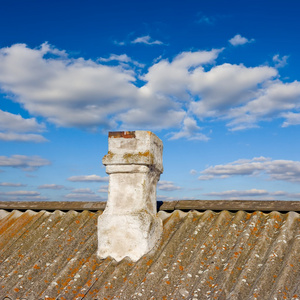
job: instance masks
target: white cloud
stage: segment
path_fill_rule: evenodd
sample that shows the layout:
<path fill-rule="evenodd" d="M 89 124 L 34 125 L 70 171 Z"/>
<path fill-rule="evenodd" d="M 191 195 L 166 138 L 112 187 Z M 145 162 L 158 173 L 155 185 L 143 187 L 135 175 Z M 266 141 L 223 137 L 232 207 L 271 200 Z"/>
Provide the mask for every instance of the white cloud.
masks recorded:
<path fill-rule="evenodd" d="M 97 175 L 82 175 L 80 176 L 73 176 L 67 179 L 70 181 L 75 182 L 106 182 L 110 179 L 107 177 L 101 177 Z"/>
<path fill-rule="evenodd" d="M 64 198 L 72 200 L 91 201 L 101 201 L 106 200 L 106 199 L 97 194 L 89 188 L 80 188 L 76 189 L 73 189 L 72 192 L 64 196 Z"/>
<path fill-rule="evenodd" d="M 4 156 L 0 156 L 0 166 L 3 167 L 8 167 L 19 168 L 26 171 L 33 171 L 43 166 L 50 165 L 51 163 L 50 161 L 45 159 L 38 156 L 33 156 L 17 155 L 13 155 L 10 157 Z"/>
<path fill-rule="evenodd" d="M 191 169 L 190 172 L 191 175 L 197 175 L 198 171 L 197 173 L 197 170 Z"/>
<path fill-rule="evenodd" d="M 181 130 L 180 131 L 175 133 L 171 133 L 171 135 L 170 140 L 174 140 L 182 138 L 185 138 L 189 140 L 195 140 L 208 141 L 209 139 L 207 136 L 202 133 L 199 132 L 201 129 L 197 124 L 196 120 L 192 118 L 188 117 L 186 117 L 183 122 L 183 126 Z"/>
<path fill-rule="evenodd" d="M 42 124 L 38 124 L 35 118 L 31 118 L 25 119 L 21 117 L 23 116 L 13 114 L 5 111 L 0 110 L 0 131 L 6 131 L 21 132 L 25 133 L 26 132 L 40 132 L 44 131 L 46 125 Z"/>
<path fill-rule="evenodd" d="M 164 43 L 158 40 L 152 40 L 152 38 L 148 35 L 144 36 L 142 36 L 135 39 L 130 43 L 136 44 L 138 43 L 150 45 L 160 45 Z"/>
<path fill-rule="evenodd" d="M 102 185 L 98 191 L 100 193 L 108 193 L 108 185 L 103 185 L 103 187 Z"/>
<path fill-rule="evenodd" d="M 128 63 L 128 64 L 131 63 L 136 66 L 140 67 L 144 67 L 144 65 L 136 61 L 131 59 L 127 54 L 115 55 L 117 54 L 112 54 L 107 58 L 99 58 L 98 61 L 103 62 L 108 62 L 115 61 L 120 62 L 125 64 Z"/>
<path fill-rule="evenodd" d="M 163 195 L 157 195 L 157 200 L 160 201 L 173 201 L 178 200 L 178 198 L 165 196 Z"/>
<path fill-rule="evenodd" d="M 91 189 L 87 188 L 79 188 L 81 189 L 76 189 L 72 190 L 72 193 L 76 193 L 87 194 L 94 194 L 94 193 Z"/>
<path fill-rule="evenodd" d="M 68 199 L 78 200 L 85 201 L 91 200 L 92 201 L 102 201 L 106 199 L 98 195 L 89 193 L 85 194 L 86 193 L 71 193 L 64 196 L 64 197 Z"/>
<path fill-rule="evenodd" d="M 0 182 L 0 186 L 5 187 L 22 187 L 26 186 L 26 184 L 16 183 L 4 182 Z"/>
<path fill-rule="evenodd" d="M 292 193 L 281 191 L 270 192 L 266 190 L 258 189 L 251 189 L 249 190 L 233 190 L 218 192 L 214 192 L 203 194 L 206 196 L 215 197 L 223 199 L 234 200 L 247 200 L 255 198 L 258 200 L 283 200 L 296 199 L 300 199 L 300 193 Z"/>
<path fill-rule="evenodd" d="M 13 196 L 39 196 L 40 194 L 39 192 L 33 191 L 25 191 L 21 190 L 19 191 L 12 191 L 3 193 L 6 195 Z"/>
<path fill-rule="evenodd" d="M 275 68 L 279 68 L 283 67 L 287 65 L 287 58 L 288 60 L 289 56 L 284 56 L 280 58 L 279 54 L 275 54 L 277 55 L 274 55 L 272 59 L 273 59 L 273 61 L 275 64 Z"/>
<path fill-rule="evenodd" d="M 22 190 L 18 191 L 0 192 L 0 200 L 3 201 L 44 201 L 48 200 L 48 198 L 40 195 L 40 193 L 35 191 L 29 191 Z"/>
<path fill-rule="evenodd" d="M 283 83 L 277 80 L 271 83 L 270 83 L 263 89 L 259 90 L 255 98 L 244 105 L 244 106 L 232 108 L 230 111 L 230 117 L 234 120 L 228 123 L 228 126 L 233 127 L 244 126 L 245 128 L 252 127 L 260 120 L 267 120 L 279 117 L 289 116 L 283 111 L 290 111 L 300 109 L 300 82 L 296 81 L 289 83 Z M 286 122 L 282 123 L 286 125 Z"/>
<path fill-rule="evenodd" d="M 199 117 L 222 117 L 235 118 L 229 114 L 234 107 L 239 107 L 244 104 L 246 104 L 258 95 L 259 85 L 260 85 L 276 76 L 278 72 L 273 68 L 264 66 L 260 67 L 248 68 L 243 65 L 238 65 L 224 64 L 212 68 L 212 69 L 206 72 L 200 69 L 196 70 L 192 76 L 191 83 L 191 90 L 196 94 L 201 95 L 201 101 L 193 102 L 191 106 L 192 111 Z"/>
<path fill-rule="evenodd" d="M 172 181 L 167 181 L 161 180 L 163 181 L 159 181 L 157 186 L 158 186 L 159 191 L 160 190 L 167 191 L 172 191 L 181 189 L 181 187 L 177 186 L 176 187 Z"/>
<path fill-rule="evenodd" d="M 208 180 L 216 178 L 227 178 L 231 176 L 260 176 L 266 174 L 270 180 L 281 180 L 291 182 L 300 182 L 300 161 L 282 160 L 272 160 L 268 158 L 262 157 L 255 157 L 257 158 L 239 160 L 223 165 L 212 166 L 200 172 L 202 175 L 198 178 L 201 180 Z"/>
<path fill-rule="evenodd" d="M 51 122 L 63 126 L 92 127 L 101 125 L 106 126 L 111 125 L 111 121 L 106 117 L 109 114 L 124 110 L 135 105 L 137 88 L 132 84 L 135 80 L 133 71 L 129 71 L 122 68 L 102 65 L 90 60 L 79 59 L 70 59 L 65 55 L 54 58 L 46 58 L 45 54 L 54 54 L 58 55 L 62 52 L 44 43 L 39 49 L 31 49 L 22 44 L 17 44 L 10 47 L 0 49 L 0 83 L 3 90 L 15 95 L 17 101 L 21 102 L 29 112 L 45 117 Z"/>
<path fill-rule="evenodd" d="M 0 88 L 11 96 L 33 115 L 41 117 L 59 126 L 69 126 L 95 130 L 99 128 L 129 129 L 172 129 L 171 139 L 183 138 L 188 139 L 208 140 L 208 138 L 202 131 L 201 121 L 208 126 L 206 121 L 224 121 L 230 130 L 237 130 L 258 127 L 260 121 L 268 121 L 277 118 L 285 118 L 283 127 L 298 123 L 295 115 L 300 107 L 300 82 L 284 83 L 279 79 L 279 74 L 276 68 L 267 66 L 247 67 L 243 65 L 235 65 L 227 63 L 216 65 L 216 61 L 222 49 L 213 49 L 209 51 L 182 52 L 171 60 L 161 59 L 152 64 L 145 73 L 137 74 L 135 70 L 138 63 L 125 54 L 115 55 L 95 61 L 78 58 L 69 58 L 66 52 L 57 49 L 45 43 L 38 48 L 32 49 L 23 44 L 17 44 L 10 47 L 0 49 Z M 24 119 L 19 116 L 5 114 L 14 124 L 13 120 L 26 125 L 31 131 L 21 132 L 7 129 L 0 131 L 0 139 L 12 140 L 45 141 L 36 132 L 43 130 L 43 124 L 38 124 L 35 118 Z M 118 65 L 104 64 L 114 60 Z M 12 126 L 4 122 L 1 128 Z M 284 58 L 275 57 L 274 60 L 284 61 Z M 140 86 L 141 80 L 145 84 Z"/>
<path fill-rule="evenodd" d="M 243 45 L 247 43 L 250 43 L 256 41 L 253 39 L 250 40 L 244 37 L 243 37 L 239 34 L 235 35 L 233 38 L 232 37 L 229 41 L 230 44 L 234 46 Z"/>
<path fill-rule="evenodd" d="M 237 190 L 232 190 L 220 192 L 213 192 L 205 194 L 207 196 L 217 197 L 225 199 L 238 199 L 256 197 L 261 197 L 268 196 L 269 194 L 266 190 L 256 189 L 252 189 L 248 190 L 245 190 L 241 191 Z"/>
<path fill-rule="evenodd" d="M 62 185 L 52 184 L 44 184 L 39 186 L 38 185 L 38 189 L 48 189 L 57 190 L 66 189 L 66 187 Z"/>
<path fill-rule="evenodd" d="M 10 141 L 27 142 L 33 142 L 37 143 L 44 142 L 49 141 L 43 137 L 43 136 L 35 134 L 26 134 L 8 133 L 1 133 L 0 131 L 0 140 L 6 141 Z"/>
<path fill-rule="evenodd" d="M 282 117 L 286 118 L 286 120 L 282 125 L 282 127 L 287 127 L 293 125 L 300 125 L 300 113 L 287 112 L 289 113 L 284 113 L 283 112 Z"/>
<path fill-rule="evenodd" d="M 11 113 L 0 110 L 0 140 L 7 141 L 11 141 L 34 142 L 43 142 L 48 141 L 44 137 L 38 134 L 28 133 L 29 132 L 41 132 L 45 130 L 45 124 L 38 124 L 35 118 L 24 119 L 20 115 L 16 115 Z"/>

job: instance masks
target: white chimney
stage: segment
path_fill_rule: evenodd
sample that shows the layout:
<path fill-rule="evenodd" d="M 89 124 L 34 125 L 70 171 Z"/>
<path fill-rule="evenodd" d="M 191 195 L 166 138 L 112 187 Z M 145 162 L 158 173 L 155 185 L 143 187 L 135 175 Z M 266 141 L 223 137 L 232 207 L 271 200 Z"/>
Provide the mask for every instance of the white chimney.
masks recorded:
<path fill-rule="evenodd" d="M 107 204 L 103 214 L 98 217 L 98 257 L 105 258 L 109 256 L 119 261 L 128 256 L 131 260 L 136 261 L 153 248 L 161 237 L 162 229 L 162 223 L 161 219 L 157 217 L 156 188 L 157 183 L 163 170 L 162 157 L 163 143 L 154 133 L 147 131 L 127 131 L 123 132 L 109 132 L 108 154 L 104 156 L 103 163 L 106 167 L 106 171 L 109 176 L 109 187 Z"/>

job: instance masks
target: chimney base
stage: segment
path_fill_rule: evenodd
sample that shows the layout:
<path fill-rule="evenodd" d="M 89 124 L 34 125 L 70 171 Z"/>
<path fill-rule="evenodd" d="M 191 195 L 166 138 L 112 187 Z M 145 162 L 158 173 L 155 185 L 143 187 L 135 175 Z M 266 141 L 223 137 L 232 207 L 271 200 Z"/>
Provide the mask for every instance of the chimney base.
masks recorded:
<path fill-rule="evenodd" d="M 116 215 L 103 213 L 98 219 L 98 258 L 105 258 L 109 256 L 113 258 L 118 262 L 127 256 L 133 261 L 136 261 L 152 249 L 160 238 L 162 233 L 162 223 L 161 219 L 145 211 L 132 214 Z"/>

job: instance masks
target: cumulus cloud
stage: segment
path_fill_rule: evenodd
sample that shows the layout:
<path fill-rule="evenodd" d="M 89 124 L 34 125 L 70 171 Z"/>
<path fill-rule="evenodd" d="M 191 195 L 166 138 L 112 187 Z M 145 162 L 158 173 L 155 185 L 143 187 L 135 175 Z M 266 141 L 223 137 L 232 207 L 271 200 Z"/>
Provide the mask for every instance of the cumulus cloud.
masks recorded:
<path fill-rule="evenodd" d="M 265 174 L 272 180 L 279 180 L 291 182 L 300 182 L 300 161 L 282 160 L 272 160 L 269 158 L 261 157 L 257 157 L 252 159 L 243 159 L 239 160 L 223 165 L 210 166 L 210 167 L 200 172 L 202 175 L 198 178 L 201 180 L 208 180 L 218 178 L 227 178 L 231 176 L 259 176 Z"/>
<path fill-rule="evenodd" d="M 0 156 L 0 166 L 3 167 L 8 167 L 19 168 L 25 171 L 33 171 L 43 166 L 50 165 L 51 163 L 50 161 L 45 159 L 38 156 L 33 156 L 17 155 L 13 155 L 10 157 L 4 156 Z"/>
<path fill-rule="evenodd" d="M 183 122 L 183 124 L 182 128 L 179 132 L 171 133 L 170 136 L 171 134 L 170 140 L 174 140 L 182 138 L 185 138 L 189 140 L 195 140 L 208 141 L 209 139 L 207 136 L 200 132 L 199 131 L 203 128 L 200 128 L 197 124 L 196 120 L 192 118 L 188 117 L 186 117 Z"/>
<path fill-rule="evenodd" d="M 68 178 L 67 180 L 74 182 L 106 182 L 110 179 L 107 177 L 103 177 L 96 175 L 83 175 L 79 176 L 73 176 Z"/>
<path fill-rule="evenodd" d="M 19 115 L 17 115 L 4 111 L 0 110 L 0 140 L 7 141 L 11 141 L 34 142 L 43 142 L 48 141 L 44 137 L 38 134 L 34 134 L 29 132 L 41 132 L 45 130 L 45 125 L 37 123 L 36 118 L 30 118 L 26 119 Z"/>
<path fill-rule="evenodd" d="M 300 125 L 300 113 L 297 113 L 290 112 L 286 113 L 283 113 L 282 115 L 286 120 L 287 121 L 283 122 L 282 127 L 287 127 L 293 125 Z"/>
<path fill-rule="evenodd" d="M 166 181 L 162 180 L 158 182 L 158 186 L 157 184 L 159 190 L 168 191 L 173 191 L 181 189 L 181 187 L 177 186 L 171 181 Z"/>
<path fill-rule="evenodd" d="M 250 43 L 255 41 L 254 39 L 250 39 L 250 40 L 244 37 L 239 34 L 235 35 L 233 38 L 232 37 L 229 41 L 230 44 L 234 46 L 243 45 L 247 43 Z"/>
<path fill-rule="evenodd" d="M 187 139 L 208 140 L 200 123 L 209 124 L 205 121 L 224 121 L 230 130 L 240 130 L 259 126 L 259 121 L 268 121 L 277 118 L 287 118 L 283 122 L 284 127 L 298 124 L 297 112 L 300 107 L 300 82 L 283 83 L 279 78 L 278 68 L 267 66 L 250 67 L 225 63 L 217 65 L 216 61 L 219 55 L 225 49 L 213 49 L 209 51 L 189 51 L 180 53 L 172 59 L 159 59 L 141 73 L 135 70 L 139 63 L 133 60 L 125 54 L 119 55 L 112 54 L 107 58 L 101 58 L 96 61 L 79 58 L 70 58 L 66 52 L 44 43 L 38 48 L 32 49 L 23 44 L 16 44 L 9 47 L 0 49 L 0 88 L 18 102 L 32 115 L 43 117 L 48 121 L 59 126 L 74 127 L 95 130 L 99 128 L 129 129 L 172 129 L 171 139 L 183 138 Z M 35 118 L 28 119 L 2 112 L 10 121 L 6 124 L 21 123 L 28 129 L 25 133 L 6 128 L 13 125 L 0 124 L 0 140 L 27 140 L 39 142 L 44 141 L 42 136 L 35 134 L 42 131 L 44 124 L 38 124 Z M 284 62 L 284 58 L 275 57 L 274 62 Z M 144 40 L 152 43 L 151 39 L 146 36 Z"/>
<path fill-rule="evenodd" d="M 148 35 L 145 36 L 142 36 L 135 39 L 130 43 L 136 44 L 141 43 L 139 44 L 154 45 L 161 45 L 164 43 L 158 40 L 152 40 L 152 38 Z"/>

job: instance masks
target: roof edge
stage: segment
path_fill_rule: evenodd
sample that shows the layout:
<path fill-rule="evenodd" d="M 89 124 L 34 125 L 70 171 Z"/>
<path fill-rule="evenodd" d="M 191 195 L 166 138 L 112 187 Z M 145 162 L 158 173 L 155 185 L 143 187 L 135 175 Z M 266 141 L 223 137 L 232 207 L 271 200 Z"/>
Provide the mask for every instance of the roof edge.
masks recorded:
<path fill-rule="evenodd" d="M 181 210 L 185 211 L 192 210 L 206 211 L 204 210 L 223 211 L 221 210 L 236 211 L 242 210 L 245 211 L 259 211 L 268 212 L 275 211 L 284 212 L 293 211 L 300 212 L 300 201 L 269 201 L 263 200 L 259 201 L 255 200 L 178 200 L 176 201 L 158 201 L 158 211 L 168 211 Z M 0 201 L 0 209 L 11 210 L 44 210 L 53 211 L 57 210 L 66 211 L 72 210 L 79 211 L 88 210 L 93 211 L 104 210 L 107 202 L 69 201 Z"/>

